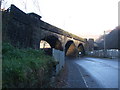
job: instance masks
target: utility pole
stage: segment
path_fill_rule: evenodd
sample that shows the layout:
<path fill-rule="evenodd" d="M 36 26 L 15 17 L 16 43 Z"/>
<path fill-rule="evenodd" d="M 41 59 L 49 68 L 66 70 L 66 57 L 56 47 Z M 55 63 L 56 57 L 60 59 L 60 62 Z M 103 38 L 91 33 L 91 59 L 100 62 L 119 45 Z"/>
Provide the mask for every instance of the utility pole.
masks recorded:
<path fill-rule="evenodd" d="M 105 35 L 105 30 L 104 33 L 104 51 L 106 48 L 105 43 L 106 45 L 106 41 L 105 38 L 106 40 Z"/>
<path fill-rule="evenodd" d="M 106 54 L 106 37 L 105 34 L 106 36 L 105 32 L 104 30 L 104 58 Z"/>

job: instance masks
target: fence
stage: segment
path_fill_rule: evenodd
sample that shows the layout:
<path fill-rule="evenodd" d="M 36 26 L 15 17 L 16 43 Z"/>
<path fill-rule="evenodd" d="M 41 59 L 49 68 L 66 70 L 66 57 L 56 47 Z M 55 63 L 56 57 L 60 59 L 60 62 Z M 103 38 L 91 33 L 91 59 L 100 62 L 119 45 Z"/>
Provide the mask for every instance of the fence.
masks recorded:
<path fill-rule="evenodd" d="M 110 49 L 108 50 L 99 50 L 89 51 L 88 50 L 87 55 L 91 56 L 102 57 L 115 58 L 120 58 L 119 54 L 120 56 L 120 50 L 116 49 Z"/>
<path fill-rule="evenodd" d="M 64 51 L 60 51 L 60 50 L 53 49 L 52 52 L 53 50 L 53 58 L 54 56 L 55 60 L 59 62 L 59 64 L 57 64 L 56 69 L 56 74 L 58 74 L 60 70 L 64 67 L 65 59 L 65 55 Z"/>

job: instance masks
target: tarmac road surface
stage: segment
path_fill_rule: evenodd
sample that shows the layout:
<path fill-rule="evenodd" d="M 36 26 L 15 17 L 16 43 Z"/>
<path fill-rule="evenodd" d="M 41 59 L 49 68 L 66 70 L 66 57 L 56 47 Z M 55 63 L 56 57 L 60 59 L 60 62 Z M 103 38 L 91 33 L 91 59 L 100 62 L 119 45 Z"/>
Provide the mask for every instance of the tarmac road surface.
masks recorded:
<path fill-rule="evenodd" d="M 65 81 L 66 82 L 66 86 L 63 87 L 66 88 L 118 88 L 118 70 L 120 70 L 119 66 L 118 68 L 118 63 L 119 63 L 117 59 L 103 59 L 97 58 L 83 57 L 85 58 L 72 59 L 66 58 L 67 74 Z"/>

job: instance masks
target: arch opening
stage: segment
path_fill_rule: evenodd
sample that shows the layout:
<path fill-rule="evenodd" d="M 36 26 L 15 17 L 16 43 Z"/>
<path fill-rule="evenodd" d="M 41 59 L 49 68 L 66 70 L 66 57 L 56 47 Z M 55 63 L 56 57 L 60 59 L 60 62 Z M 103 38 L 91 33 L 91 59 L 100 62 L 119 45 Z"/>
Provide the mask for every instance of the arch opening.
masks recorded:
<path fill-rule="evenodd" d="M 50 44 L 43 40 L 41 40 L 40 43 L 40 49 L 49 48 L 51 48 Z"/>
<path fill-rule="evenodd" d="M 72 57 L 76 57 L 77 53 L 77 50 L 75 45 L 73 41 L 68 41 L 65 46 L 65 56 Z"/>
<path fill-rule="evenodd" d="M 44 40 L 41 40 L 40 43 L 40 49 L 46 51 L 44 52 L 48 55 L 52 55 L 52 50 L 50 44 Z"/>
<path fill-rule="evenodd" d="M 84 56 L 85 55 L 85 51 L 84 47 L 82 43 L 81 42 L 78 46 L 78 52 L 79 56 Z"/>
<path fill-rule="evenodd" d="M 62 43 L 61 43 L 57 37 L 50 35 L 52 36 L 48 36 L 42 39 L 41 38 L 40 45 L 40 49 L 42 49 L 47 53 L 50 55 L 52 55 L 52 48 L 63 51 Z"/>

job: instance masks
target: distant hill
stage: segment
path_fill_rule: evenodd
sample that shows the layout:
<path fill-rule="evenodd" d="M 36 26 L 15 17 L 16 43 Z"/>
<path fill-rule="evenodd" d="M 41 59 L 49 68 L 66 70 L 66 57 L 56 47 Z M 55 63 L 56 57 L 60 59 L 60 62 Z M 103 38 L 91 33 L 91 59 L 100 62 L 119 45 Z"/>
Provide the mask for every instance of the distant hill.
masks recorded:
<path fill-rule="evenodd" d="M 106 41 L 106 45 L 105 45 L 107 49 L 120 49 L 120 26 L 117 27 L 108 34 L 105 36 L 106 38 L 105 37 Z M 104 48 L 104 36 L 100 36 L 96 41 L 96 42 L 98 45 L 98 49 L 103 49 Z"/>

